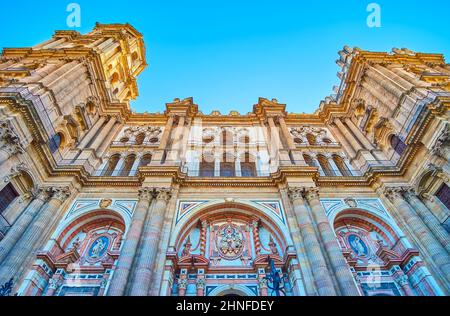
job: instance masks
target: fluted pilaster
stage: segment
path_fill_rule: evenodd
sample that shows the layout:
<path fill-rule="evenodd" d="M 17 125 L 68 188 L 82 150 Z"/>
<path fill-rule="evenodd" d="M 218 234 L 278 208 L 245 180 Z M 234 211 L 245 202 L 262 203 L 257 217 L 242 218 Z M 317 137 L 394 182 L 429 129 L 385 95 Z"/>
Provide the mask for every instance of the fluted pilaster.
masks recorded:
<path fill-rule="evenodd" d="M 50 192 L 51 197 L 39 214 L 24 233 L 10 252 L 3 262 L 0 268 L 0 284 L 2 284 L 14 276 L 17 271 L 21 268 L 25 260 L 32 251 L 36 250 L 37 242 L 42 234 L 43 234 L 50 225 L 58 210 L 61 206 L 63 202 L 69 198 L 71 193 L 69 187 L 52 187 L 46 189 Z"/>
<path fill-rule="evenodd" d="M 387 188 L 384 193 L 385 195 L 395 207 L 397 211 L 409 227 L 412 232 L 421 243 L 435 263 L 437 267 L 441 270 L 445 278 L 450 282 L 450 257 L 447 252 L 415 212 L 412 206 L 409 205 L 403 197 L 404 190 L 401 188 L 395 187 L 397 188 Z"/>
<path fill-rule="evenodd" d="M 450 237 L 448 233 L 439 222 L 435 216 L 431 212 L 422 201 L 416 194 L 412 188 L 405 188 L 404 195 L 409 204 L 412 206 L 423 221 L 433 234 L 447 251 L 450 254 Z"/>
<path fill-rule="evenodd" d="M 4 260 L 14 246 L 18 241 L 35 217 L 39 212 L 44 204 L 48 201 L 51 193 L 48 188 L 42 188 L 38 190 L 38 191 L 36 196 L 20 216 L 18 219 L 10 229 L 4 239 L 0 241 L 0 263 Z"/>
<path fill-rule="evenodd" d="M 153 196 L 152 195 L 153 189 L 149 188 L 143 188 L 139 190 L 139 201 L 137 205 L 136 210 L 133 216 L 132 222 L 121 250 L 121 253 L 118 260 L 108 292 L 108 296 L 120 296 L 124 295 L 127 283 L 133 262 L 142 233 L 145 220 L 147 216 Z"/>
<path fill-rule="evenodd" d="M 153 270 L 158 249 L 159 241 L 161 237 L 161 232 L 164 219 L 164 214 L 171 196 L 171 190 L 166 188 L 159 188 L 155 190 L 155 204 L 149 217 L 145 228 L 141 247 L 142 247 L 140 255 L 137 259 L 136 268 L 131 287 L 130 294 L 133 296 L 147 296 L 150 288 Z"/>
<path fill-rule="evenodd" d="M 289 195 L 300 230 L 308 260 L 310 264 L 317 290 L 320 296 L 334 296 L 337 294 L 334 288 L 331 273 L 328 269 L 326 262 L 321 250 L 319 241 L 316 236 L 313 225 L 307 207 L 303 198 L 303 190 L 300 188 L 291 188 L 289 191 Z"/>
<path fill-rule="evenodd" d="M 350 270 L 347 262 L 342 253 L 342 251 L 337 241 L 336 237 L 323 208 L 320 202 L 319 195 L 319 188 L 312 188 L 306 190 L 305 194 L 310 206 L 319 232 L 324 246 L 328 254 L 328 257 L 332 266 L 342 294 L 348 296 L 359 296 L 360 294 L 356 285 L 353 275 Z"/>

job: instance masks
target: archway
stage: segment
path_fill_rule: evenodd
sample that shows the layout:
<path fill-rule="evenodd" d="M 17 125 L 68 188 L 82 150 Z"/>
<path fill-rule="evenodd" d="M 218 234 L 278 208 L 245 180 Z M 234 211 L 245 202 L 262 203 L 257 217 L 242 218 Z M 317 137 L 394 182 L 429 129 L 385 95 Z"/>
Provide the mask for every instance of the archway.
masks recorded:
<path fill-rule="evenodd" d="M 266 275 L 267 261 L 269 256 L 275 261 L 275 265 L 288 281 L 288 268 L 289 262 L 297 257 L 292 250 L 292 245 L 286 229 L 276 221 L 266 212 L 247 204 L 236 202 L 226 202 L 206 206 L 194 212 L 190 217 L 183 220 L 175 230 L 176 236 L 172 242 L 175 253 L 170 253 L 168 259 L 172 260 L 175 267 L 174 274 L 176 281 L 172 292 L 181 295 L 224 295 L 247 296 L 251 293 L 255 295 L 267 295 L 267 288 L 261 283 Z M 198 286 L 199 279 L 202 284 L 200 292 Z M 236 291 L 239 287 L 246 290 L 242 292 Z M 292 291 L 291 286 L 286 286 Z"/>
<path fill-rule="evenodd" d="M 361 208 L 349 208 L 339 212 L 334 218 L 333 222 L 335 233 L 345 258 L 354 271 L 358 285 L 366 296 L 388 295 L 393 296 L 434 295 L 432 289 L 435 282 L 431 277 L 421 278 L 417 276 L 429 272 L 419 256 L 419 251 L 411 246 L 399 229 L 382 217 Z"/>

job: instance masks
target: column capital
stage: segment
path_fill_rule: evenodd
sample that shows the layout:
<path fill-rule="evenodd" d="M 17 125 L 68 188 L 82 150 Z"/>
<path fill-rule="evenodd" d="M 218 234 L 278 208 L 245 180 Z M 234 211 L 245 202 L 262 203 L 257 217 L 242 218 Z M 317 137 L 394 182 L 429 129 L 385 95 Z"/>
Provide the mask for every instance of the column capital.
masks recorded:
<path fill-rule="evenodd" d="M 403 286 L 408 285 L 409 281 L 408 280 L 408 276 L 403 274 L 404 275 L 399 275 L 395 280 L 399 285 L 403 287 Z"/>
<path fill-rule="evenodd" d="M 181 289 L 186 290 L 188 283 L 188 282 L 187 278 L 179 278 L 178 283 L 178 288 Z"/>
<path fill-rule="evenodd" d="M 293 187 L 292 188 L 288 188 L 288 194 L 289 198 L 293 201 L 301 199 L 303 199 L 304 188 Z"/>
<path fill-rule="evenodd" d="M 156 199 L 160 201 L 168 202 L 172 195 L 172 189 L 168 188 L 155 188 L 154 190 Z"/>
<path fill-rule="evenodd" d="M 55 199 L 60 201 L 62 203 L 66 201 L 70 196 L 71 195 L 71 191 L 69 187 L 51 187 L 50 189 L 52 194 L 51 199 Z"/>
<path fill-rule="evenodd" d="M 205 278 L 198 278 L 196 283 L 197 289 L 204 289 L 206 284 Z"/>
<path fill-rule="evenodd" d="M 402 193 L 403 191 L 401 187 L 388 187 L 384 189 L 384 195 L 392 202 L 394 202 L 396 200 L 403 199 Z"/>
<path fill-rule="evenodd" d="M 320 197 L 319 188 L 305 188 L 305 196 L 309 203 L 310 202 L 315 200 L 319 200 Z"/>
<path fill-rule="evenodd" d="M 152 188 L 144 187 L 146 188 L 141 188 L 138 190 L 138 194 L 139 200 L 149 200 L 149 202 L 152 198 L 153 190 Z"/>
<path fill-rule="evenodd" d="M 267 289 L 268 287 L 268 281 L 265 277 L 261 277 L 258 279 L 259 287 L 263 289 Z"/>
<path fill-rule="evenodd" d="M 415 191 L 412 187 L 402 187 L 401 189 L 401 193 L 402 191 L 404 197 L 409 200 L 417 198 L 417 195 Z"/>
<path fill-rule="evenodd" d="M 33 190 L 32 194 L 35 198 L 40 200 L 44 202 L 48 201 L 51 195 L 51 191 L 50 188 L 44 187 L 40 187 Z"/>

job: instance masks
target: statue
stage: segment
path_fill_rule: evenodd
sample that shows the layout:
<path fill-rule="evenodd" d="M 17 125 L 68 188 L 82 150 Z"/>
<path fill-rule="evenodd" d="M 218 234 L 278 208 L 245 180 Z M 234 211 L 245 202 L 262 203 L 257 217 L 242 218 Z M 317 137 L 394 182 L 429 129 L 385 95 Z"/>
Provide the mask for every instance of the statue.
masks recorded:
<path fill-rule="evenodd" d="M 184 243 L 184 248 L 182 252 L 182 257 L 185 257 L 190 256 L 191 248 L 192 244 L 190 240 L 190 236 L 189 235 L 185 244 Z"/>
<path fill-rule="evenodd" d="M 365 245 L 359 236 L 353 235 L 349 237 L 349 240 L 350 244 L 357 255 L 359 257 L 367 255 L 367 250 Z M 350 237 L 354 237 L 353 240 L 351 240 L 352 238 Z"/>
<path fill-rule="evenodd" d="M 269 245 L 271 252 L 271 254 L 275 255 L 279 255 L 277 247 L 277 245 L 274 241 L 272 236 L 270 236 L 270 241 L 268 245 Z"/>

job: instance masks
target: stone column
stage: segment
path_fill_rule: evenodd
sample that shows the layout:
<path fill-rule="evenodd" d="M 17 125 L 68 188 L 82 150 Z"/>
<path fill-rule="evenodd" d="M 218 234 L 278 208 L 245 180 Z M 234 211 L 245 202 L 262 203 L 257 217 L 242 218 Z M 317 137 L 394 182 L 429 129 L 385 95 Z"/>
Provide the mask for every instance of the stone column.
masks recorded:
<path fill-rule="evenodd" d="M 42 207 L 47 201 L 50 195 L 50 191 L 46 188 L 42 188 L 38 190 L 36 198 L 32 201 L 10 229 L 3 240 L 0 241 L 0 263 L 5 259 L 8 254 L 18 241 L 35 217 L 37 213 L 38 214 Z"/>
<path fill-rule="evenodd" d="M 438 201 L 437 202 L 437 197 L 427 193 L 423 193 L 425 194 L 422 194 L 424 203 L 425 203 L 428 208 L 434 215 L 439 221 L 440 223 L 444 223 L 450 216 L 450 210 L 447 209 L 443 204 Z"/>
<path fill-rule="evenodd" d="M 450 254 L 450 237 L 448 232 L 444 228 L 421 200 L 417 196 L 412 188 L 405 188 L 405 192 L 404 195 L 409 204 L 415 209 L 417 213 L 430 230 L 439 241 L 446 250 Z"/>
<path fill-rule="evenodd" d="M 295 145 L 292 137 L 285 122 L 284 117 L 280 116 L 279 119 L 281 130 L 287 142 L 289 149 L 292 150 L 296 149 L 296 145 Z"/>
<path fill-rule="evenodd" d="M 25 261 L 25 260 L 36 247 L 37 242 L 46 229 L 51 224 L 52 220 L 64 201 L 70 197 L 70 189 L 67 187 L 52 187 L 48 189 L 52 195 L 50 199 L 46 204 L 32 223 L 28 227 L 23 234 L 14 247 L 10 252 L 9 256 L 5 258 L 0 268 L 0 284 L 4 283 L 14 276 L 17 271 L 21 268 Z"/>
<path fill-rule="evenodd" d="M 179 279 L 178 282 L 178 296 L 184 296 L 186 295 L 186 291 L 188 283 L 187 276 L 183 274 Z"/>
<path fill-rule="evenodd" d="M 406 296 L 415 296 L 415 295 L 409 283 L 408 276 L 404 274 L 400 275 L 394 280 L 400 285 L 405 295 Z"/>
<path fill-rule="evenodd" d="M 446 251 L 439 242 L 428 229 L 421 219 L 417 215 L 414 210 L 405 200 L 402 195 L 404 190 L 401 188 L 395 187 L 397 188 L 387 188 L 385 191 L 385 195 L 395 207 L 397 212 L 403 219 L 409 227 L 412 232 L 421 243 L 437 266 L 442 272 L 448 282 L 450 282 L 450 257 Z"/>
<path fill-rule="evenodd" d="M 306 191 L 306 197 L 309 203 L 319 232 L 324 246 L 328 254 L 328 257 L 332 266 L 342 294 L 346 296 L 359 296 L 360 294 L 356 285 L 353 275 L 350 270 L 347 262 L 343 255 L 327 216 L 320 202 L 319 195 L 319 188 L 311 188 Z"/>
<path fill-rule="evenodd" d="M 89 147 L 95 150 L 97 150 L 105 141 L 106 136 L 107 138 L 108 133 L 110 133 L 117 120 L 118 119 L 114 116 L 112 116 L 109 120 L 108 122 L 102 129 L 95 138 L 94 142 Z"/>
<path fill-rule="evenodd" d="M 100 117 L 97 121 L 91 128 L 87 134 L 86 134 L 78 145 L 79 150 L 80 149 L 84 149 L 89 143 L 98 131 L 103 125 L 106 119 L 106 117 L 102 116 L 104 117 Z"/>
<path fill-rule="evenodd" d="M 270 129 L 270 142 L 271 140 L 270 149 L 270 156 L 272 159 L 272 164 L 278 155 L 278 151 L 282 148 L 280 142 L 280 138 L 277 127 L 272 116 L 270 116 L 267 118 Z"/>
<path fill-rule="evenodd" d="M 335 126 L 331 124 L 330 127 L 331 131 L 335 134 L 335 136 L 337 139 L 342 145 L 347 152 L 347 154 L 353 158 L 356 156 L 356 152 L 353 148 L 349 143 L 346 138 L 342 133 L 340 129 Z M 335 118 L 336 121 L 340 119 L 339 118 Z"/>
<path fill-rule="evenodd" d="M 204 293 L 205 295 L 204 291 L 206 283 L 204 276 L 198 276 L 196 286 L 197 291 L 197 295 L 198 297 L 205 296 Z"/>
<path fill-rule="evenodd" d="M 98 148 L 96 153 L 100 158 L 110 146 L 113 140 L 117 134 L 121 129 L 123 125 L 120 117 L 116 117 L 116 121 L 111 128 L 100 146 Z"/>
<path fill-rule="evenodd" d="M 139 200 L 128 232 L 119 257 L 111 282 L 108 292 L 108 296 L 123 296 L 124 294 L 131 268 L 137 249 L 144 225 L 145 220 L 152 200 L 152 189 L 148 188 L 143 188 L 139 190 Z"/>
<path fill-rule="evenodd" d="M 312 222 L 306 205 L 303 198 L 303 190 L 299 188 L 291 188 L 289 191 L 289 196 L 292 203 L 295 215 L 296 216 L 308 260 L 310 264 L 317 290 L 320 296 L 333 296 L 337 295 L 333 283 L 330 272 L 327 266 L 326 261 L 322 253 L 319 242 L 316 236 Z"/>
<path fill-rule="evenodd" d="M 235 164 L 235 176 L 238 177 L 242 177 L 241 165 L 240 154 L 238 154 L 236 155 Z"/>
<path fill-rule="evenodd" d="M 185 296 L 187 287 L 188 285 L 188 271 L 185 269 L 181 269 L 180 274 L 180 276 L 177 283 L 178 285 L 178 296 Z"/>
<path fill-rule="evenodd" d="M 361 145 L 360 144 L 351 133 L 349 129 L 343 124 L 340 118 L 336 118 L 334 121 L 340 131 L 343 135 L 345 139 L 349 141 L 353 150 L 355 153 L 355 154 L 359 151 L 363 149 Z"/>
<path fill-rule="evenodd" d="M 165 150 L 167 146 L 167 145 L 170 135 L 172 129 L 175 116 L 176 115 L 170 114 L 164 130 L 163 134 L 161 138 L 159 149 L 161 150 Z"/>
<path fill-rule="evenodd" d="M 137 259 L 135 274 L 131 286 L 130 294 L 133 296 L 147 296 L 150 288 L 152 275 L 159 244 L 164 216 L 169 200 L 171 197 L 171 190 L 167 188 L 158 188 L 156 191 L 156 201 L 152 211 L 149 217 L 145 228 L 142 242 L 140 255 Z"/>
<path fill-rule="evenodd" d="M 258 279 L 259 287 L 259 293 L 261 297 L 268 297 L 268 282 L 266 278 L 265 280 L 265 275 L 260 275 Z"/>
<path fill-rule="evenodd" d="M 386 158 L 382 156 L 377 156 L 376 149 L 374 145 L 370 142 L 364 134 L 353 122 L 350 118 L 346 118 L 345 121 L 347 125 L 353 132 L 363 144 L 366 149 L 370 151 L 371 155 L 375 158 L 381 161 Z"/>
<path fill-rule="evenodd" d="M 50 278 L 48 288 L 45 294 L 45 296 L 54 296 L 57 290 L 58 290 L 62 283 L 63 277 L 60 273 L 55 273 L 51 279 Z"/>

